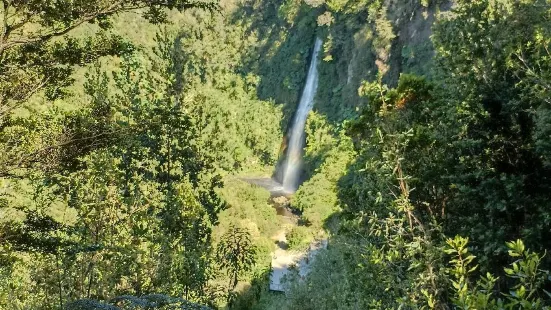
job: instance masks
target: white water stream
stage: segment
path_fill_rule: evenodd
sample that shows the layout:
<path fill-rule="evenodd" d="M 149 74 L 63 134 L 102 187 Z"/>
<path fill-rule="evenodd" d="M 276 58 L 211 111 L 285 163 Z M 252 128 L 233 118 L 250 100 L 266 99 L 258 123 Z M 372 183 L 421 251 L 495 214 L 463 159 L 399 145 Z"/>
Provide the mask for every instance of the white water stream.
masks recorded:
<path fill-rule="evenodd" d="M 304 131 L 307 117 L 312 108 L 314 103 L 314 99 L 318 85 L 318 76 L 317 63 L 318 55 L 322 45 L 322 40 L 317 37 L 313 52 L 306 82 L 290 133 L 290 137 L 287 150 L 286 159 L 283 166 L 283 189 L 288 192 L 293 192 L 297 190 L 301 172 L 302 156 L 302 151 L 304 147 Z"/>

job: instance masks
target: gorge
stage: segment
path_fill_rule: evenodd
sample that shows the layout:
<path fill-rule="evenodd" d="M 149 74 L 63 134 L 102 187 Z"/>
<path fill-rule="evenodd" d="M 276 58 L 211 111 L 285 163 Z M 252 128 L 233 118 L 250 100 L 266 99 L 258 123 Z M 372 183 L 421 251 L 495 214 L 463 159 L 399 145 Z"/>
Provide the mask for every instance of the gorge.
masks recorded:
<path fill-rule="evenodd" d="M 75 310 L 215 309 L 232 310 L 482 309 L 551 309 L 549 276 L 551 240 L 551 101 L 551 5 L 548 0 L 200 0 L 105 0 L 7 1 L 0 1 L 2 39 L 0 43 L 0 231 L 0 309 Z"/>

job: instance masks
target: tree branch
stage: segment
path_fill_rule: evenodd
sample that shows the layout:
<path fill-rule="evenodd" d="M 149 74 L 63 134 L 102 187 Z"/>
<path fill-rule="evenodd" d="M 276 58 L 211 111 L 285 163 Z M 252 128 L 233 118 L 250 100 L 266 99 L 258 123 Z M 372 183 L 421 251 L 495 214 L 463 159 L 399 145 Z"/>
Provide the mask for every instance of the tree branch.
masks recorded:
<path fill-rule="evenodd" d="M 3 11 L 2 22 L 2 45 L 6 41 L 9 34 L 8 16 L 9 4 L 7 0 L 2 0 Z"/>
<path fill-rule="evenodd" d="M 12 110 L 19 106 L 19 103 L 25 102 L 26 101 L 32 97 L 33 95 L 37 93 L 48 83 L 49 79 L 45 78 L 32 89 L 22 98 L 14 100 L 11 105 L 7 105 L 0 106 L 0 120 L 7 116 Z"/>
<path fill-rule="evenodd" d="M 98 11 L 86 14 L 82 17 L 76 20 L 71 24 L 62 28 L 50 31 L 50 32 L 32 37 L 24 38 L 20 38 L 12 40 L 8 40 L 10 26 L 8 25 L 4 30 L 6 36 L 0 46 L 0 56 L 7 50 L 16 46 L 48 41 L 52 38 L 62 36 L 68 33 L 72 30 L 85 23 L 93 20 L 102 15 L 111 15 L 117 12 L 138 9 L 142 7 L 138 5 L 124 7 L 124 0 L 120 0 L 107 7 Z M 23 18 L 23 21 L 15 25 L 18 27 L 22 27 L 31 17 Z M 7 10 L 5 10 L 4 17 L 7 17 Z M 5 18 L 6 26 L 8 21 Z M 4 2 L 7 0 L 1 0 Z"/>
<path fill-rule="evenodd" d="M 121 132 L 123 130 L 118 130 L 114 131 L 103 132 L 90 136 L 77 139 L 68 139 L 55 145 L 50 145 L 39 149 L 33 152 L 21 157 L 19 160 L 8 166 L 5 166 L 0 169 L 0 177 L 12 176 L 16 174 L 13 173 L 14 170 L 22 168 L 27 164 L 39 161 L 37 160 L 33 162 L 32 158 L 37 158 L 41 156 L 44 152 L 62 147 L 79 141 L 83 141 L 101 138 L 105 137 L 105 136 Z"/>

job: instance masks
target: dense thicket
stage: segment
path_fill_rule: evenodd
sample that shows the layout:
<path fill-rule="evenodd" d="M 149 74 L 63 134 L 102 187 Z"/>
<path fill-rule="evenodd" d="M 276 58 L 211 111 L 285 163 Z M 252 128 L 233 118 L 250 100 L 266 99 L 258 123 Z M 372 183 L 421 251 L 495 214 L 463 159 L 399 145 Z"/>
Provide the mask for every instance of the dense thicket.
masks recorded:
<path fill-rule="evenodd" d="M 2 212 L 8 215 L 1 223 L 2 253 L 0 307 L 4 309 L 45 309 L 91 307 L 156 307 L 194 306 L 189 300 L 212 306 L 229 301 L 237 281 L 248 275 L 257 260 L 269 254 L 255 255 L 258 245 L 244 244 L 241 240 L 258 240 L 253 231 L 244 226 L 228 227 L 236 218 L 218 218 L 223 209 L 236 209 L 237 202 L 228 201 L 219 190 L 223 185 L 223 178 L 232 171 L 253 171 L 275 163 L 280 139 L 280 109 L 257 99 L 245 80 L 231 71 L 236 61 L 230 47 L 238 48 L 240 37 L 228 35 L 228 41 L 212 39 L 210 49 L 199 43 L 197 36 L 221 37 L 223 30 L 213 26 L 224 18 L 204 11 L 193 11 L 176 21 L 187 27 L 173 31 L 163 31 L 148 40 L 156 40 L 154 51 L 137 49 L 114 61 L 96 64 L 88 69 L 83 82 L 84 97 L 66 99 L 79 105 L 70 109 L 57 107 L 37 109 L 32 100 L 9 116 L 9 122 L 2 132 L 7 144 L 14 143 L 8 157 L 20 152 L 21 165 L 13 166 L 4 180 L 5 188 L 2 193 Z M 206 50 L 219 59 L 206 61 Z M 228 253 L 235 253 L 240 260 L 236 264 Z M 237 241 L 231 238 L 237 230 L 242 237 Z M 110 301 L 109 305 L 92 300 Z M 30 149 L 15 149 L 23 145 Z M 29 114 L 27 110 L 41 113 Z"/>
<path fill-rule="evenodd" d="M 14 110 L 26 105 L 31 98 L 40 92 L 50 100 L 66 96 L 66 89 L 74 82 L 72 75 L 77 65 L 89 64 L 104 56 L 113 55 L 119 56 L 131 53 L 133 49 L 131 42 L 111 32 L 111 17 L 118 13 L 142 9 L 145 17 L 155 24 L 166 21 L 166 8 L 182 10 L 199 7 L 213 9 L 217 7 L 215 3 L 182 1 L 178 0 L 163 1 L 13 1 L 2 1 L 0 13 L 2 17 L 0 45 L 1 78 L 0 83 L 0 125 L 2 129 L 1 141 L 4 152 L 0 161 L 0 173 L 2 177 L 18 175 L 23 170 L 38 165 L 46 165 L 50 163 L 48 151 L 54 145 L 66 142 L 52 140 L 40 141 L 34 136 L 36 124 L 20 124 L 17 119 L 12 118 Z M 96 23 L 102 28 L 100 32 L 76 36 L 66 35 L 85 23 Z M 22 135 L 25 139 L 17 139 Z"/>

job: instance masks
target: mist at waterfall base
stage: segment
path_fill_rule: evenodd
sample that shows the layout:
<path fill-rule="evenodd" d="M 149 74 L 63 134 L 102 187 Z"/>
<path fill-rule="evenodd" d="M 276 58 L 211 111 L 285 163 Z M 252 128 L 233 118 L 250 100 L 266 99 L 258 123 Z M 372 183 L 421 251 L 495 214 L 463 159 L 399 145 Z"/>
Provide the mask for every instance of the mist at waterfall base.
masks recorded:
<path fill-rule="evenodd" d="M 294 193 L 298 188 L 302 171 L 302 160 L 305 141 L 305 127 L 307 118 L 309 113 L 312 109 L 318 85 L 318 74 L 317 65 L 318 55 L 322 45 L 322 40 L 317 37 L 312 54 L 305 86 L 294 119 L 287 136 L 288 140 L 285 156 L 281 165 L 277 167 L 276 175 L 276 179 L 254 178 L 244 179 L 246 181 L 268 189 L 274 196 L 288 195 Z"/>

